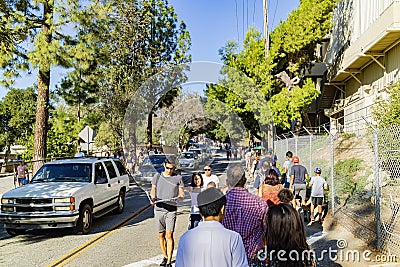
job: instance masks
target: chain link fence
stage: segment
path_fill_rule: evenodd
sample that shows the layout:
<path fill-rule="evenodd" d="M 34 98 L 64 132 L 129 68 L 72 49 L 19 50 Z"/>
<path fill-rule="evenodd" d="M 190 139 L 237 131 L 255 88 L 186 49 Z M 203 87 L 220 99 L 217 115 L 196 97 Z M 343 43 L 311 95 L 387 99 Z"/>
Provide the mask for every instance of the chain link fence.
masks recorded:
<path fill-rule="evenodd" d="M 383 252 L 400 256 L 400 125 L 393 126 L 382 129 L 376 129 L 368 123 L 367 119 L 363 118 L 357 121 L 352 121 L 355 132 L 345 133 L 338 129 L 330 129 L 326 126 L 310 129 L 303 128 L 299 131 L 279 136 L 274 143 L 274 149 L 278 159 L 278 166 L 283 166 L 286 152 L 291 151 L 300 158 L 300 164 L 306 167 L 310 176 L 314 175 L 313 170 L 317 167 L 322 168 L 322 176 L 326 179 L 330 190 L 326 193 L 325 200 L 331 211 L 338 219 L 356 235 L 372 246 L 378 248 Z"/>
<path fill-rule="evenodd" d="M 380 229 L 379 247 L 384 251 L 388 251 L 394 255 L 400 255 L 400 181 L 400 125 L 394 125 L 382 129 L 374 130 L 378 140 L 378 148 L 379 176 L 378 181 L 380 196 Z"/>

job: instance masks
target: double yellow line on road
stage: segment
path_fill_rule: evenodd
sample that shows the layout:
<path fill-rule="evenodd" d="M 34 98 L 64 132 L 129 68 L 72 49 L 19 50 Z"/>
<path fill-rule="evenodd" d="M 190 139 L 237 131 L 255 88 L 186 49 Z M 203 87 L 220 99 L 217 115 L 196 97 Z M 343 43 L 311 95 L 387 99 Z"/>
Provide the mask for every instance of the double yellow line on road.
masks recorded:
<path fill-rule="evenodd" d="M 125 219 L 121 221 L 114 225 L 104 232 L 96 236 L 63 256 L 46 266 L 49 267 L 59 267 L 63 266 L 84 252 L 112 234 L 119 228 L 136 217 L 138 216 L 146 210 L 152 206 L 150 204 L 143 207 Z"/>

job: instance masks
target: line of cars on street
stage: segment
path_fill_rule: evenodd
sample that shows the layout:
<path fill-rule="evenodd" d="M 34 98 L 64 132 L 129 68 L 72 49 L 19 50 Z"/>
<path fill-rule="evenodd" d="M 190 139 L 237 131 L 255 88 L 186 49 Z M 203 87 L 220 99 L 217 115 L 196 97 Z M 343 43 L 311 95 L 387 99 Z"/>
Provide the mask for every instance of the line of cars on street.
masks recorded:
<path fill-rule="evenodd" d="M 188 151 L 182 151 L 179 155 L 171 154 L 155 154 L 146 156 L 136 172 L 134 173 L 134 177 L 136 181 L 141 182 L 150 182 L 156 173 L 160 173 L 164 171 L 164 162 L 167 158 L 173 161 L 176 167 L 176 172 L 180 173 L 183 171 L 194 171 L 199 169 L 201 165 L 207 164 L 205 162 L 213 157 L 206 148 L 193 147 L 188 149 Z"/>

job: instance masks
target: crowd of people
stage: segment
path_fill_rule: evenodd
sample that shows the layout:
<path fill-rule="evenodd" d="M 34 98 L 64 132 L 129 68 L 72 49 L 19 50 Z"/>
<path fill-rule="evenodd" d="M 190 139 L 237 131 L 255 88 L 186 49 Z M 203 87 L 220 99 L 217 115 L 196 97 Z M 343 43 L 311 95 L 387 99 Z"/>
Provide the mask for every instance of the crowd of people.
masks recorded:
<path fill-rule="evenodd" d="M 258 160 L 251 149 L 245 154 L 246 166 L 231 164 L 226 173 L 226 188 L 220 188 L 219 179 L 212 171 L 212 167 L 208 165 L 204 167 L 204 174 L 198 173 L 193 174 L 190 186 L 184 187 L 181 176 L 174 173 L 175 166 L 173 162 L 168 160 L 164 163 L 165 171 L 155 176 L 152 181 L 151 204 L 154 205 L 155 219 L 158 231 L 161 250 L 164 256 L 160 266 L 171 266 L 174 243 L 173 233 L 175 226 L 177 210 L 177 199 L 183 199 L 185 190 L 189 192 L 191 199 L 190 222 L 187 230 L 180 239 L 175 266 L 317 266 L 316 259 L 309 252 L 309 247 L 306 241 L 305 227 L 302 216 L 311 204 L 311 221 L 318 219 L 323 222 L 323 214 L 324 190 L 328 189 L 326 181 L 321 176 L 322 168 L 315 168 L 314 176 L 310 178 L 305 167 L 301 165 L 299 158 L 289 151 L 286 154 L 286 160 L 281 173 L 276 164 L 277 158 L 269 148 Z M 248 176 L 254 183 L 252 193 L 247 188 Z M 311 187 L 311 198 L 306 199 L 307 186 Z M 292 252 L 299 257 L 287 257 Z"/>

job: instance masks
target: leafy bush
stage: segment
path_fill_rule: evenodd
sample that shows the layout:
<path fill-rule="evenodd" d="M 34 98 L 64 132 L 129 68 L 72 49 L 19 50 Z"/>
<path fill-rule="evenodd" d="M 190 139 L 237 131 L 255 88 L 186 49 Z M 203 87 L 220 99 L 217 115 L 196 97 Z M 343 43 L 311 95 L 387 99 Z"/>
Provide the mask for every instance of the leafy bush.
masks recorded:
<path fill-rule="evenodd" d="M 341 197 L 350 197 L 354 195 L 363 191 L 365 185 L 365 181 L 363 181 L 356 179 L 358 172 L 362 171 L 361 164 L 363 160 L 362 159 L 350 158 L 351 159 L 341 160 L 335 164 L 335 172 L 334 174 L 337 193 L 335 194 Z"/>

